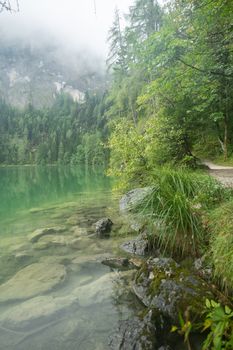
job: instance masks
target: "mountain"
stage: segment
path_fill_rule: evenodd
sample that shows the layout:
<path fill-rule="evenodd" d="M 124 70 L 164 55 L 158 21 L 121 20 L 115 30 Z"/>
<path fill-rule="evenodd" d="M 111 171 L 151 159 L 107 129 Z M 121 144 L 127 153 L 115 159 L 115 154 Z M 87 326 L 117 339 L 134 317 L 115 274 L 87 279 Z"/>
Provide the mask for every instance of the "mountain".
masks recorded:
<path fill-rule="evenodd" d="M 100 89 L 104 84 L 104 71 L 102 62 L 88 52 L 72 53 L 65 50 L 54 44 L 40 44 L 33 42 L 19 41 L 21 40 L 0 40 L 0 96 L 8 103 L 16 107 L 22 108 L 31 103 L 35 108 L 50 107 L 58 94 L 65 93 L 69 94 L 75 101 L 83 102 L 86 91 L 92 91 L 96 89 Z"/>

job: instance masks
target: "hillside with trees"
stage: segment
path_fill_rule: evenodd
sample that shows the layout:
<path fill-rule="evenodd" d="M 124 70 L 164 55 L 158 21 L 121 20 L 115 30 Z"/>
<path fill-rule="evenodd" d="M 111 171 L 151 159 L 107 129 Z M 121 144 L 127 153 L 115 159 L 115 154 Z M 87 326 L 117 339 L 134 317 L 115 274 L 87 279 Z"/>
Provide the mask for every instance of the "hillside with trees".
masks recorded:
<path fill-rule="evenodd" d="M 195 162 L 195 157 L 215 157 L 222 156 L 225 160 L 231 156 L 233 144 L 232 135 L 233 127 L 232 110 L 233 92 L 232 88 L 233 72 L 233 36 L 232 17 L 233 3 L 229 1 L 171 1 L 163 8 L 155 1 L 137 0 L 127 16 L 128 24 L 123 31 L 120 26 L 119 15 L 116 11 L 116 19 L 110 33 L 111 50 L 110 59 L 113 71 L 113 82 L 107 99 L 111 101 L 111 106 L 108 112 L 112 125 L 112 132 L 110 140 L 111 158 L 111 164 L 113 171 L 133 178 L 142 169 L 150 170 L 157 164 L 163 164 L 167 162 L 180 163 L 193 166 Z"/>

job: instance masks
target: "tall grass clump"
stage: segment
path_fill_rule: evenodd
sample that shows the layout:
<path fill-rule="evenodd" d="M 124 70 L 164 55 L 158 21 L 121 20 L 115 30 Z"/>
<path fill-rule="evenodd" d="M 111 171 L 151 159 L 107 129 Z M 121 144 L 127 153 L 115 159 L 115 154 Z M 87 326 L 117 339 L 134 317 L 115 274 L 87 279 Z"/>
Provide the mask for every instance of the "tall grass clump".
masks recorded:
<path fill-rule="evenodd" d="M 221 205 L 221 206 L 210 213 L 209 218 L 209 225 L 211 234 L 210 245 L 210 253 L 214 268 L 214 272 L 215 276 L 221 284 L 221 287 L 225 289 L 226 293 L 230 290 L 232 293 L 233 289 L 233 214 L 233 200 Z"/>
<path fill-rule="evenodd" d="M 147 222 L 152 223 L 153 229 L 153 234 L 159 246 L 165 250 L 182 256 L 189 255 L 198 256 L 200 253 L 208 238 L 203 223 L 203 214 L 209 207 L 213 207 L 224 199 L 226 192 L 216 180 L 206 175 L 196 173 L 183 169 L 174 170 L 170 168 L 162 168 L 155 171 L 151 176 L 151 181 L 153 189 L 149 195 L 142 201 L 137 209 Z"/>

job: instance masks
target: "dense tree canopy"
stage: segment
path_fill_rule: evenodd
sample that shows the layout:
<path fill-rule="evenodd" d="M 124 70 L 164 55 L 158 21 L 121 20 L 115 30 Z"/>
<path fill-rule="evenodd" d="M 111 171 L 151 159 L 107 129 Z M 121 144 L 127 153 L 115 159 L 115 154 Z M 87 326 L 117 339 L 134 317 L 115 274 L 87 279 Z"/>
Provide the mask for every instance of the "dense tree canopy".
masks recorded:
<path fill-rule="evenodd" d="M 92 95 L 86 94 L 86 102 L 81 104 L 76 103 L 67 95 L 59 95 L 51 109 L 37 110 L 30 105 L 24 110 L 18 110 L 9 106 L 3 101 L 0 102 L 0 163 L 13 164 L 35 163 L 39 164 L 60 162 L 61 163 L 71 163 L 85 162 L 89 164 L 104 164 L 106 160 L 106 151 L 102 145 L 107 136 L 107 128 L 104 113 L 105 108 L 102 94 L 98 94 Z"/>
<path fill-rule="evenodd" d="M 200 1 L 192 0 L 178 0 L 170 1 L 165 7 L 161 8 L 157 1 L 145 0 L 137 0 L 131 8 L 127 17 L 128 25 L 121 34 L 125 41 L 126 74 L 123 73 L 117 60 L 113 69 L 113 83 L 110 89 L 108 99 L 112 102 L 108 114 L 114 120 L 110 145 L 112 157 L 111 164 L 113 172 L 132 174 L 132 169 L 139 169 L 143 159 L 143 168 L 149 170 L 159 163 L 175 161 L 193 164 L 194 156 L 207 156 L 224 154 L 225 159 L 232 154 L 233 146 L 233 88 L 233 27 L 232 23 L 233 3 L 227 0 L 204 0 Z M 127 138 L 127 147 L 135 150 L 130 154 L 121 154 L 123 138 Z M 118 51 L 119 57 L 122 52 Z"/>

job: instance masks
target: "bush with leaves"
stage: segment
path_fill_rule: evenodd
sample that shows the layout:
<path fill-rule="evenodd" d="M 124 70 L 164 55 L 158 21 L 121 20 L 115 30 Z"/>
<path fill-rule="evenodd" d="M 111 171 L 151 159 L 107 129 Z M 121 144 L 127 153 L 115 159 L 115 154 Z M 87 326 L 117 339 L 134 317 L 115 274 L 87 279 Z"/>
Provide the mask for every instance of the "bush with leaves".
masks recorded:
<path fill-rule="evenodd" d="M 209 332 L 207 337 L 203 344 L 202 350 L 229 350 L 233 349 L 233 311 L 227 306 L 222 306 L 218 303 L 212 300 L 206 300 L 206 305 L 205 318 L 203 330 L 204 331 L 208 330 Z"/>

